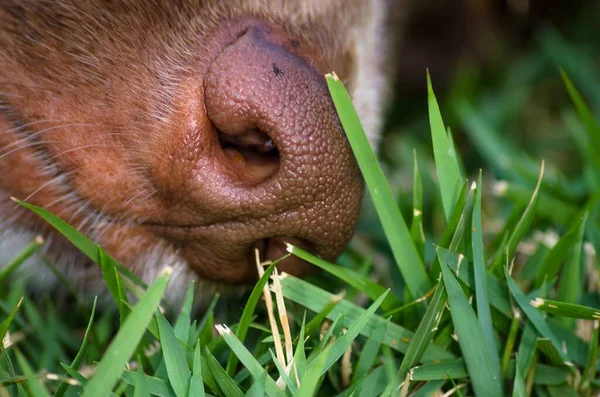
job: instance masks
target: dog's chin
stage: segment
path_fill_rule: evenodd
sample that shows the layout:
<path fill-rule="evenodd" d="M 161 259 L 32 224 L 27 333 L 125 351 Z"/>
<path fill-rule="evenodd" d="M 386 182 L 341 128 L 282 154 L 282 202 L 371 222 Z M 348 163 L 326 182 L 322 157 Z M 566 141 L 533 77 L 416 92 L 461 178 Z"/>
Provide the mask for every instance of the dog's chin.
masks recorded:
<path fill-rule="evenodd" d="M 77 300 L 90 303 L 97 296 L 99 307 L 105 309 L 114 304 L 107 288 L 99 265 L 94 263 L 73 246 L 55 233 L 43 235 L 44 243 L 41 249 L 22 264 L 11 276 L 15 280 L 22 280 L 26 288 L 35 299 L 51 297 L 58 305 L 74 299 L 73 294 L 77 294 Z M 137 251 L 133 261 L 126 264 L 145 284 L 150 285 L 168 266 L 173 270 L 164 296 L 165 307 L 171 315 L 179 313 L 191 284 L 194 289 L 193 312 L 195 316 L 203 314 L 218 293 L 220 305 L 238 301 L 252 286 L 233 285 L 200 278 L 176 252 L 171 246 L 157 239 L 156 244 L 143 252 Z M 10 262 L 38 237 L 35 233 L 4 225 L 0 230 L 0 267 Z M 125 245 L 135 246 L 136 241 L 134 237 L 131 242 L 125 241 Z M 55 271 L 60 274 L 61 278 L 56 276 Z"/>

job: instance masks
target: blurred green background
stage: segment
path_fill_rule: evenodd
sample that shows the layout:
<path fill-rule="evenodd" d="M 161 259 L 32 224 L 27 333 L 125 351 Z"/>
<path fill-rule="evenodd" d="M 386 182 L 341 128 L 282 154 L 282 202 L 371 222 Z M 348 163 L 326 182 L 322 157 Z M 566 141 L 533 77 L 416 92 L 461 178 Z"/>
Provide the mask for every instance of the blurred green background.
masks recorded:
<path fill-rule="evenodd" d="M 415 3 L 416 11 L 409 17 L 402 47 L 398 48 L 399 65 L 394 92 L 395 98 L 388 110 L 384 137 L 379 149 L 383 166 L 407 223 L 412 218 L 413 152 L 417 155 L 424 186 L 424 230 L 430 242 L 439 240 L 445 226 L 436 180 L 428 118 L 425 72 L 429 69 L 445 123 L 451 130 L 468 177 L 473 181 L 479 169 L 484 169 L 484 231 L 487 235 L 499 233 L 510 215 L 526 205 L 535 185 L 541 161 L 546 161 L 546 198 L 559 201 L 557 207 L 551 205 L 536 218 L 535 230 L 564 233 L 573 215 L 599 187 L 585 167 L 586 134 L 560 75 L 559 68 L 563 68 L 583 96 L 598 121 L 600 113 L 600 1 L 519 0 L 427 0 Z M 352 248 L 366 256 L 376 247 L 375 264 L 384 274 L 390 270 L 393 278 L 400 279 L 393 266 L 386 266 L 391 257 L 372 206 L 368 198 Z M 510 181 L 509 200 L 499 200 L 496 193 L 503 184 L 498 181 Z M 433 244 L 427 244 L 428 259 L 433 257 Z"/>

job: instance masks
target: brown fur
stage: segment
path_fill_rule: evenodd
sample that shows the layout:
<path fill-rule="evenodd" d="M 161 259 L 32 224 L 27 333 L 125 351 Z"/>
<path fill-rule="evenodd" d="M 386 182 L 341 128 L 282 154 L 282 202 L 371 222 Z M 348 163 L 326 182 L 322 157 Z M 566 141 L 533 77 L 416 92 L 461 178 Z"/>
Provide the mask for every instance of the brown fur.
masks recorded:
<path fill-rule="evenodd" d="M 285 49 L 303 59 L 321 74 L 335 70 L 355 95 L 359 112 L 365 119 L 371 137 L 375 142 L 387 79 L 382 68 L 386 62 L 383 18 L 389 5 L 380 0 L 299 0 L 295 1 L 211 0 L 156 0 L 122 1 L 98 0 L 4 0 L 0 5 L 0 224 L 9 225 L 9 233 L 42 234 L 53 239 L 47 252 L 66 271 L 82 273 L 81 258 L 41 220 L 14 206 L 7 198 L 13 195 L 54 212 L 105 247 L 113 255 L 147 280 L 152 279 L 164 264 L 180 266 L 182 279 L 197 277 L 180 257 L 189 248 L 195 254 L 226 258 L 231 248 L 206 249 L 263 221 L 272 225 L 271 235 L 288 234 L 276 225 L 282 221 L 273 212 L 289 210 L 277 205 L 263 208 L 258 203 L 252 212 L 262 214 L 259 222 L 232 207 L 224 212 L 207 201 L 187 205 L 189 169 L 179 172 L 175 164 L 183 158 L 198 158 L 191 148 L 202 148 L 187 131 L 186 117 L 190 104 L 180 100 L 197 94 L 194 82 L 202 80 L 215 56 L 235 38 L 236 26 L 252 21 L 267 25 Z M 326 226 L 312 226 L 320 236 L 319 252 L 333 259 L 351 235 L 355 219 L 347 219 L 324 204 L 290 222 L 300 222 L 308 216 L 326 220 Z M 214 229 L 225 220 L 232 224 L 216 232 L 199 232 L 191 243 L 182 228 L 181 244 L 173 244 L 175 237 L 165 240 L 153 224 L 201 224 Z M 333 200 L 330 206 L 346 208 L 357 214 L 356 200 L 342 192 L 356 188 L 347 185 L 328 192 L 321 200 Z M 240 280 L 237 270 L 222 265 L 208 272 L 206 264 L 193 269 L 202 278 Z M 200 217 L 192 211 L 199 205 L 206 205 Z M 370 38 L 367 51 L 359 41 Z M 256 233 L 243 241 L 261 237 Z M 285 216 L 294 219 L 294 210 Z M 358 57 L 371 56 L 368 62 Z M 222 30 L 223 22 L 231 27 Z M 373 83 L 367 77 L 371 71 Z M 346 168 L 356 167 L 341 163 Z"/>

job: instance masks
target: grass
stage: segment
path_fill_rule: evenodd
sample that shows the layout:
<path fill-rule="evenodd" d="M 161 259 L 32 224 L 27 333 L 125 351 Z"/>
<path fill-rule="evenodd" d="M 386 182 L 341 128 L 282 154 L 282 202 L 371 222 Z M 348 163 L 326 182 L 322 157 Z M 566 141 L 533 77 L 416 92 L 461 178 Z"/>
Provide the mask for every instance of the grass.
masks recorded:
<path fill-rule="evenodd" d="M 190 284 L 182 310 L 165 319 L 161 302 L 169 277 L 169 269 L 148 287 L 89 240 L 44 210 L 20 202 L 52 224 L 101 268 L 113 303 L 98 313 L 95 301 L 77 300 L 71 316 L 65 316 L 53 301 L 28 297 L 23 280 L 10 274 L 45 243 L 38 238 L 0 272 L 0 395 L 33 396 L 245 396 L 431 396 L 436 395 L 525 396 L 594 395 L 600 392 L 598 369 L 600 327 L 599 264 L 595 253 L 600 250 L 600 127 L 595 116 L 600 108 L 600 96 L 585 89 L 600 86 L 585 57 L 577 64 L 568 61 L 560 72 L 549 54 L 567 54 L 573 49 L 552 32 L 542 39 L 534 63 L 529 58 L 517 63 L 496 86 L 477 89 L 470 80 L 458 77 L 446 98 L 438 105 L 431 78 L 427 76 L 426 110 L 414 124 L 414 131 L 426 130 L 427 134 L 391 134 L 382 154 L 386 162 L 380 164 L 369 147 L 344 86 L 331 74 L 327 81 L 343 125 L 364 175 L 369 195 L 356 239 L 335 265 L 290 245 L 287 251 L 322 268 L 322 273 L 306 280 L 278 274 L 273 264 L 261 270 L 265 273 L 247 297 L 241 317 L 228 324 L 219 323 L 218 295 L 202 318 L 192 318 L 194 283 Z M 518 118 L 536 104 L 539 76 L 544 72 L 559 100 L 536 121 L 554 131 L 530 146 L 525 139 L 520 146 L 509 133 L 531 123 Z M 569 162 L 560 161 L 563 150 L 570 153 Z"/>

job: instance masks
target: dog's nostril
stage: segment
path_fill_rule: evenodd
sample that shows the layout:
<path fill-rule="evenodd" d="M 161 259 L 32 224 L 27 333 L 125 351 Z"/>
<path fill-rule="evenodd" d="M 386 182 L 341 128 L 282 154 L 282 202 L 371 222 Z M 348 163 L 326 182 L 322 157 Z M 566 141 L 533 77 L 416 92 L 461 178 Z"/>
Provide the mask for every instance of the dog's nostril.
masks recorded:
<path fill-rule="evenodd" d="M 257 182 L 261 182 L 275 173 L 279 167 L 280 159 L 279 151 L 272 139 L 267 134 L 257 129 L 256 129 L 233 135 L 218 131 L 218 137 L 219 143 L 224 152 L 236 168 L 241 168 L 246 176 L 251 180 Z"/>

